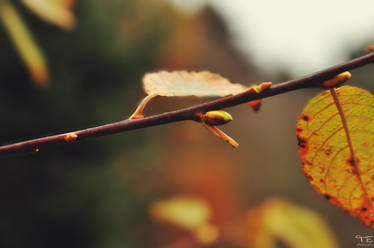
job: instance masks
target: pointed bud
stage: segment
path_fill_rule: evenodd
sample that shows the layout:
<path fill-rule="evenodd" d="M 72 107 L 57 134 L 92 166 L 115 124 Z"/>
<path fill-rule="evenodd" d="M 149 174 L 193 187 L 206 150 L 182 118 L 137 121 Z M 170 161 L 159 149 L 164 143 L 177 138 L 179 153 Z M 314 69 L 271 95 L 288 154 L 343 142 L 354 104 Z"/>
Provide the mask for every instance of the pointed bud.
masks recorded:
<path fill-rule="evenodd" d="M 252 89 L 258 94 L 265 90 L 269 89 L 272 85 L 272 82 L 265 82 L 263 83 L 262 83 L 258 85 L 253 86 L 251 89 Z"/>
<path fill-rule="evenodd" d="M 260 99 L 256 100 L 255 100 L 247 102 L 248 106 L 249 104 L 255 112 L 258 112 L 261 106 L 262 100 Z"/>
<path fill-rule="evenodd" d="M 345 82 L 351 78 L 351 73 L 347 71 L 344 72 L 337 75 L 331 79 L 327 80 L 322 83 L 322 87 L 327 88 L 335 87 L 336 86 Z"/>
<path fill-rule="evenodd" d="M 218 111 L 210 111 L 205 113 L 202 117 L 202 121 L 207 124 L 212 126 L 221 125 L 225 124 L 233 120 L 232 116 L 228 113 L 224 111 L 220 110 L 216 110 Z"/>
<path fill-rule="evenodd" d="M 247 91 L 254 92 L 258 94 L 259 94 L 264 91 L 268 89 L 272 86 L 272 82 L 265 82 L 258 85 L 254 85 L 250 87 Z M 255 112 L 259 111 L 259 110 L 261 106 L 262 100 L 260 99 L 256 99 L 258 100 L 255 100 L 247 102 L 248 106 L 249 104 Z"/>

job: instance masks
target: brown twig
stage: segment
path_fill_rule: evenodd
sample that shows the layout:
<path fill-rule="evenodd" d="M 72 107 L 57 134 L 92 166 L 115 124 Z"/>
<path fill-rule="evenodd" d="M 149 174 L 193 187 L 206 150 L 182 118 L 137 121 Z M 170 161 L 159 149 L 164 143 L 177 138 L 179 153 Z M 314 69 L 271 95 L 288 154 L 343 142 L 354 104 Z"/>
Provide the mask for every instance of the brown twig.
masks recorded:
<path fill-rule="evenodd" d="M 233 106 L 254 100 L 268 97 L 303 88 L 316 87 L 324 81 L 331 78 L 340 73 L 360 67 L 374 62 L 374 53 L 370 53 L 366 55 L 347 62 L 299 79 L 289 81 L 271 86 L 270 88 L 259 93 L 252 91 L 247 91 L 237 95 L 225 97 L 212 101 L 198 105 L 174 111 L 159 114 L 139 119 L 128 119 L 113 123 L 68 133 L 41 138 L 3 146 L 0 147 L 0 156 L 36 152 L 53 145 L 69 143 L 85 139 L 133 130 L 143 128 L 175 122 L 187 120 L 194 120 L 197 114 L 213 110 L 217 110 Z"/>

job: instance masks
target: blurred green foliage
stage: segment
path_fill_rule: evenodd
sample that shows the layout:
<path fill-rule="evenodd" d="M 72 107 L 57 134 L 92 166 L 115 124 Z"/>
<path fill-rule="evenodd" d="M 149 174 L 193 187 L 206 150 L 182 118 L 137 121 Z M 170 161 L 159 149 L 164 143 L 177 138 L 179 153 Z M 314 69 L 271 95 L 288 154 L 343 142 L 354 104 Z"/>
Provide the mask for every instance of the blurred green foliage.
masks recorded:
<path fill-rule="evenodd" d="M 43 22 L 18 3 L 15 4 L 31 30 L 47 57 L 51 77 L 49 89 L 40 89 L 35 87 L 6 34 L 4 28 L 0 28 L 0 111 L 2 116 L 0 139 L 1 144 L 82 128 L 126 118 L 141 95 L 140 80 L 144 72 L 151 69 L 159 49 L 173 28 L 160 11 L 155 11 L 145 17 L 139 8 L 140 1 L 76 1 L 75 10 L 77 25 L 74 30 L 67 32 Z M 139 133 L 135 136 L 121 136 L 101 138 L 99 143 L 94 140 L 70 146 L 63 146 L 30 156 L 2 159 L 0 178 L 0 247 L 130 247 L 134 235 L 132 231 L 142 217 L 136 215 L 142 201 L 126 189 L 123 184 L 115 180 L 111 158 L 120 151 L 132 152 L 131 143 L 142 142 L 143 135 Z M 121 31 L 127 22 L 137 22 L 139 30 L 125 33 Z"/>

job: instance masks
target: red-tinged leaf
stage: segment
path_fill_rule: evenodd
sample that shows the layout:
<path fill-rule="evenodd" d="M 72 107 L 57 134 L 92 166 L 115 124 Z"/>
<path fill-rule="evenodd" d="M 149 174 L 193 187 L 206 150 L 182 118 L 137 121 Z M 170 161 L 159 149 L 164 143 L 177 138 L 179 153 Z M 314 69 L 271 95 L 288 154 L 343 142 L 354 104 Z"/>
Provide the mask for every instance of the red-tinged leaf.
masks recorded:
<path fill-rule="evenodd" d="M 374 195 L 374 97 L 370 92 L 356 87 L 345 86 L 338 89 L 333 89 L 323 92 L 311 100 L 304 109 L 299 118 L 296 130 L 299 143 L 299 151 L 303 165 L 303 169 L 310 182 L 316 190 L 330 201 L 358 218 L 370 227 L 374 228 L 374 210 L 373 205 Z"/>

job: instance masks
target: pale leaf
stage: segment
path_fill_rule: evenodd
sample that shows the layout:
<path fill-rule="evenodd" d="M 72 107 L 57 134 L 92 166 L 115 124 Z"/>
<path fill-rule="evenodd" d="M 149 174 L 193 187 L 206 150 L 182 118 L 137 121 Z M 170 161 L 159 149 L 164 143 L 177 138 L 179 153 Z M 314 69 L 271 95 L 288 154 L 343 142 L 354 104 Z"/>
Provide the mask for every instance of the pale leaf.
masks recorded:
<path fill-rule="evenodd" d="M 234 84 L 225 78 L 217 74 L 211 73 L 207 71 L 196 72 L 176 71 L 172 72 L 162 71 L 161 72 L 149 73 L 144 76 L 143 81 L 145 91 L 148 95 L 171 96 L 196 96 L 201 97 L 216 96 L 221 97 L 229 95 L 234 95 L 243 92 L 249 88 L 240 84 Z"/>
<path fill-rule="evenodd" d="M 285 200 L 273 198 L 267 201 L 263 204 L 254 208 L 249 211 L 246 219 L 247 221 L 247 230 L 244 237 L 247 241 L 246 242 L 250 247 L 259 248 L 267 247 L 268 248 L 276 248 L 276 240 L 281 240 L 287 247 L 310 248 L 336 248 L 337 244 L 334 235 L 323 219 L 316 213 L 310 210 L 293 204 Z"/>
<path fill-rule="evenodd" d="M 195 198 L 183 196 L 178 196 L 164 200 L 161 200 L 153 203 L 150 208 L 150 213 L 152 218 L 156 220 L 173 224 L 178 226 L 192 231 L 198 228 L 207 224 L 211 215 L 211 209 L 207 202 L 199 198 Z"/>

